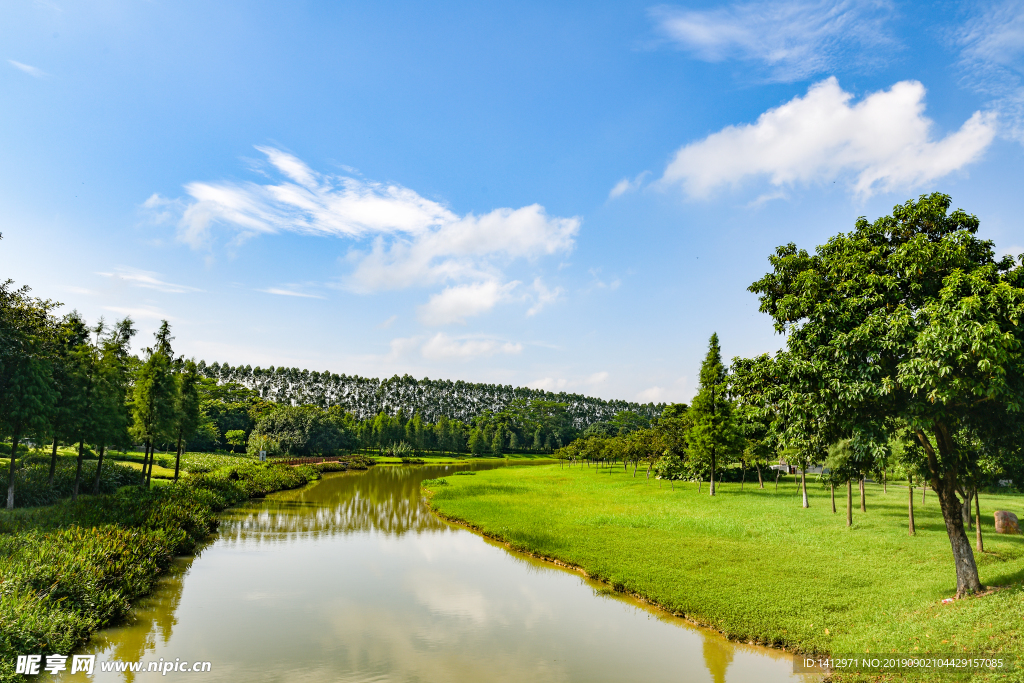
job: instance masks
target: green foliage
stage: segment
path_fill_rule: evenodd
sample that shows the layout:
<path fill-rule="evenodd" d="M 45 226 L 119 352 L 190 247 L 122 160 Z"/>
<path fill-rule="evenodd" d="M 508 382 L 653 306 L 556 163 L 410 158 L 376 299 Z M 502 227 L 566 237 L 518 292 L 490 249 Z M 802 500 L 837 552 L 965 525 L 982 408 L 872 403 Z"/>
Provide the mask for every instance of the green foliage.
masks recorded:
<path fill-rule="evenodd" d="M 425 479 L 421 481 L 421 485 L 425 487 L 429 487 L 448 486 L 449 482 L 444 478 L 435 478 L 433 479 Z"/>
<path fill-rule="evenodd" d="M 333 454 L 341 450 L 353 448 L 355 442 L 354 435 L 350 424 L 342 414 L 323 410 L 315 406 L 279 406 L 260 420 L 255 429 L 256 433 L 270 438 L 277 443 L 281 453 L 298 456 Z"/>
<path fill-rule="evenodd" d="M 54 504 L 60 499 L 70 497 L 73 492 L 77 469 L 74 463 L 62 458 L 55 469 L 53 482 L 49 484 L 49 465 L 35 464 L 23 467 L 16 471 L 15 484 L 18 494 L 15 507 L 29 507 Z M 99 492 L 106 494 L 113 493 L 123 486 L 137 483 L 139 478 L 137 470 L 105 460 L 101 472 Z M 83 480 L 93 481 L 97 465 L 97 461 L 84 461 L 82 469 Z"/>
<path fill-rule="evenodd" d="M 722 362 L 717 334 L 713 334 L 709 342 L 709 350 L 701 367 L 698 391 L 687 413 L 689 428 L 687 434 L 691 462 L 710 473 L 712 478 L 711 495 L 715 495 L 714 478 L 718 468 L 727 464 L 742 452 L 742 439 L 733 415 L 733 406 L 728 394 L 727 371 Z"/>
<path fill-rule="evenodd" d="M 776 330 L 787 335 L 787 349 L 773 359 L 777 381 L 770 391 L 780 438 L 809 460 L 823 453 L 827 445 L 848 437 L 861 460 L 872 458 L 876 470 L 889 455 L 889 444 L 895 431 L 908 428 L 923 448 L 927 477 L 942 503 L 958 572 L 958 593 L 981 590 L 974 556 L 960 520 L 958 493 L 967 499 L 982 453 L 1005 454 L 999 434 L 1021 429 L 1024 389 L 1024 334 L 1020 325 L 1024 312 L 1024 271 L 1011 256 L 996 260 L 993 242 L 978 239 L 979 219 L 959 209 L 950 213 L 951 197 L 937 193 L 894 207 L 892 214 L 870 223 L 861 217 L 852 232 L 835 236 L 811 254 L 791 244 L 779 247 L 770 259 L 773 270 L 749 288 L 760 295 L 761 311 L 773 316 Z M 985 448 L 962 446 L 978 440 Z"/>

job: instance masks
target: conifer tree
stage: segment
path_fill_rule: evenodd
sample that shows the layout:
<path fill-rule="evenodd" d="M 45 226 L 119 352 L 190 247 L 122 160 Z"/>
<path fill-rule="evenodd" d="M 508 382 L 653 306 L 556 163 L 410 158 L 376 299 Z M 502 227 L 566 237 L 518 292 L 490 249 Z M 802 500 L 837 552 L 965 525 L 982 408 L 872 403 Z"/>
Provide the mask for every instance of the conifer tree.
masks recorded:
<path fill-rule="evenodd" d="M 739 448 L 739 435 L 734 420 L 731 402 L 728 395 L 727 371 L 721 360 L 721 353 L 717 333 L 710 337 L 708 352 L 701 366 L 698 393 L 688 411 L 688 418 L 690 422 L 689 441 L 692 457 L 705 463 L 710 474 L 710 496 L 716 495 L 715 475 L 719 467 L 727 463 Z"/>

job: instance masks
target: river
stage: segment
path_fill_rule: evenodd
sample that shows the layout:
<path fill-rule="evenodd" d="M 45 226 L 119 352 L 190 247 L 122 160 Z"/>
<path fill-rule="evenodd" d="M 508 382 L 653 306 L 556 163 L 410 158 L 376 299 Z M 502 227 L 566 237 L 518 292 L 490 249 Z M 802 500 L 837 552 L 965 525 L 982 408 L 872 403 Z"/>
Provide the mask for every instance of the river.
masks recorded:
<path fill-rule="evenodd" d="M 179 559 L 150 596 L 140 601 L 129 623 L 98 632 L 80 653 L 97 655 L 93 674 L 62 675 L 61 680 L 84 681 L 182 680 L 268 682 L 587 682 L 758 682 L 813 680 L 792 673 L 791 657 L 785 653 L 732 642 L 563 569 L 514 552 L 431 514 L 420 496 L 420 480 L 464 469 L 487 469 L 500 463 L 450 466 L 376 467 L 361 473 L 330 474 L 306 489 L 281 492 L 225 512 L 218 532 L 196 556 Z M 209 662 L 209 672 L 119 673 L 99 671 L 103 662 L 159 662 Z"/>

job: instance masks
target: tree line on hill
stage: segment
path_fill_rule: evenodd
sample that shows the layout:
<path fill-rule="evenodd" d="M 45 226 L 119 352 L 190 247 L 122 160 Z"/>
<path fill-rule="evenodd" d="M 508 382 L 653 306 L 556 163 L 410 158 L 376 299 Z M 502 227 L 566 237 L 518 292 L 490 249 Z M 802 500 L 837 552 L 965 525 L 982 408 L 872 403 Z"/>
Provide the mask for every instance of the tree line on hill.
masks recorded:
<path fill-rule="evenodd" d="M 890 474 L 908 481 L 908 533 L 914 534 L 913 487 L 929 487 L 937 496 L 954 558 L 958 596 L 982 590 L 972 546 L 967 536 L 973 503 L 979 552 L 983 550 L 978 490 L 1001 479 L 1024 480 L 1024 268 L 1014 256 L 997 257 L 993 242 L 977 238 L 979 219 L 959 209 L 950 213 L 951 197 L 937 192 L 895 207 L 892 214 L 870 223 L 861 217 L 851 232 L 838 234 L 811 254 L 788 243 L 769 258 L 773 270 L 749 287 L 786 341 L 785 349 L 753 358 L 734 358 L 728 369 L 722 363 L 716 334 L 701 369 L 699 390 L 691 405 L 670 405 L 650 427 L 614 436 L 587 433 L 557 453 L 562 460 L 634 463 L 644 462 L 663 479 L 708 481 L 711 496 L 722 467 L 738 462 L 743 477 L 748 466 L 756 469 L 763 489 L 762 467 L 781 459 L 800 468 L 803 507 L 808 507 L 806 472 L 813 466 L 822 466 L 821 483 L 830 488 L 835 513 L 835 487 L 847 488 L 847 525 L 852 524 L 853 484 L 858 482 L 863 511 L 865 477 L 886 482 Z"/>
<path fill-rule="evenodd" d="M 556 393 L 525 387 L 446 380 L 416 379 L 408 375 L 381 379 L 305 370 L 299 368 L 235 366 L 215 362 L 209 365 L 200 360 L 198 367 L 201 374 L 222 384 L 237 384 L 252 390 L 262 399 L 284 405 L 314 405 L 325 409 L 337 405 L 360 420 L 373 419 L 379 414 L 412 416 L 418 414 L 427 422 L 435 424 L 443 417 L 468 423 L 485 412 L 498 413 L 511 406 L 540 401 L 562 404 L 573 429 L 582 430 L 596 422 L 609 420 L 622 411 L 634 412 L 652 420 L 664 409 L 662 404 L 641 404 L 619 400 L 608 400 L 565 392 Z"/>

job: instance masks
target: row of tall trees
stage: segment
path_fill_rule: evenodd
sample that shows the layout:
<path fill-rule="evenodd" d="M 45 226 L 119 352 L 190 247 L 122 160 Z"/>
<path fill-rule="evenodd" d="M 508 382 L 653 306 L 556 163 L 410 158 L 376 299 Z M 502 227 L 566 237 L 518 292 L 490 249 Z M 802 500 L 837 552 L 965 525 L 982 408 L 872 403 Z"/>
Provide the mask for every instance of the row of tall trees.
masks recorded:
<path fill-rule="evenodd" d="M 425 422 L 436 424 L 442 416 L 468 424 L 479 415 L 489 412 L 495 415 L 514 406 L 539 401 L 562 405 L 573 429 L 584 430 L 592 423 L 610 420 L 619 412 L 630 411 L 652 419 L 660 414 L 665 406 L 604 399 L 563 392 L 555 393 L 527 387 L 445 380 L 417 379 L 407 375 L 381 379 L 305 370 L 299 368 L 235 366 L 215 362 L 209 365 L 201 361 L 198 368 L 201 374 L 222 384 L 234 383 L 255 391 L 260 398 L 279 404 L 296 405 L 315 405 L 323 409 L 337 405 L 360 420 L 373 419 L 379 414 L 412 416 L 418 413 Z"/>
<path fill-rule="evenodd" d="M 136 330 L 128 317 L 109 327 L 102 320 L 90 329 L 76 311 L 58 318 L 55 314 L 57 303 L 32 297 L 28 288 L 15 288 L 10 280 L 0 284 L 0 432 L 11 441 L 6 505 L 13 509 L 15 498 L 15 474 L 19 445 L 26 440 L 52 443 L 48 479 L 53 483 L 61 442 L 77 445 L 76 473 L 73 494 L 77 498 L 82 482 L 82 467 L 87 445 L 99 453 L 92 490 L 97 492 L 106 449 L 142 442 L 146 450 L 142 478 L 148 483 L 152 475 L 154 445 L 158 442 L 177 443 L 176 478 L 183 442 L 195 431 L 201 416 L 198 392 L 200 377 L 196 364 L 173 356 L 169 326 L 164 322 L 156 335 L 156 346 L 146 349 L 141 359 L 131 354 L 129 346 Z"/>

